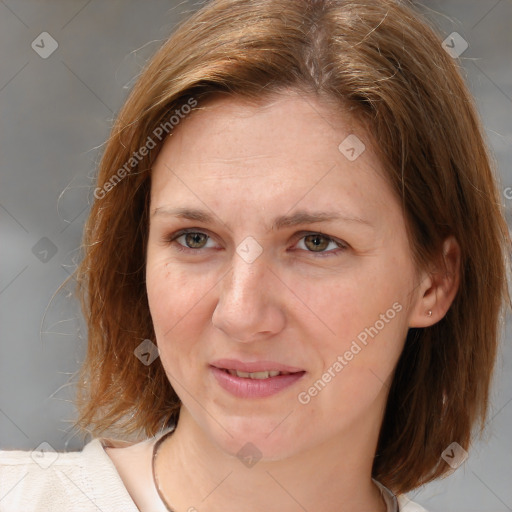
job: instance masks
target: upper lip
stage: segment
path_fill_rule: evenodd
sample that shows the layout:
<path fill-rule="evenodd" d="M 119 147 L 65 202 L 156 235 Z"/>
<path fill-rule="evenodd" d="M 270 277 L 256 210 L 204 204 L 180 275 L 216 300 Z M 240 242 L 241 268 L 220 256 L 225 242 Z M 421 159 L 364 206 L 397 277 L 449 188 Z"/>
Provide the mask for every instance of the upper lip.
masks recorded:
<path fill-rule="evenodd" d="M 293 373 L 304 371 L 303 369 L 298 368 L 286 365 L 274 361 L 262 360 L 264 361 L 244 362 L 233 359 L 219 359 L 209 364 L 220 369 L 234 370 L 251 373 L 255 372 L 272 371 L 277 371 Z"/>

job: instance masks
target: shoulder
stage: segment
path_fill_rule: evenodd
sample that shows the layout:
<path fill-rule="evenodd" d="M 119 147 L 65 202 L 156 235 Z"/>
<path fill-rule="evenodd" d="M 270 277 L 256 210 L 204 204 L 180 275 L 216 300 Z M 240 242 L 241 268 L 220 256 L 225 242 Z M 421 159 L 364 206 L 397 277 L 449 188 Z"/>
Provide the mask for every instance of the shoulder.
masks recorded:
<path fill-rule="evenodd" d="M 376 479 L 372 479 L 376 485 L 380 488 L 384 499 L 389 510 L 398 510 L 398 512 L 427 512 L 424 508 L 417 504 L 413 502 L 404 494 L 400 494 L 396 495 L 393 493 Z"/>
<path fill-rule="evenodd" d="M 67 509 L 82 512 L 115 507 L 130 512 L 137 512 L 137 508 L 131 499 L 112 461 L 107 454 L 101 439 L 93 439 L 79 452 L 0 450 L 0 495 L 2 512 L 7 512 L 23 510 L 27 512 L 42 510 L 50 512 Z"/>
<path fill-rule="evenodd" d="M 399 512 L 429 512 L 418 504 L 408 499 L 407 495 L 398 495 L 397 498 L 399 508 Z"/>

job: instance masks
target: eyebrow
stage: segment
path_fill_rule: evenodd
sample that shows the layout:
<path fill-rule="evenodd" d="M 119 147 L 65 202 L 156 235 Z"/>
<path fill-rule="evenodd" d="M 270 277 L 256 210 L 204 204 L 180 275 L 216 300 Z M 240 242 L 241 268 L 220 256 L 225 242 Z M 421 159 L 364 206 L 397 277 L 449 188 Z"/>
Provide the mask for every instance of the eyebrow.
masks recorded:
<path fill-rule="evenodd" d="M 321 211 L 309 212 L 304 210 L 300 210 L 292 214 L 279 216 L 275 218 L 272 226 L 272 231 L 303 224 L 310 224 L 338 220 L 366 225 L 372 227 L 370 222 L 360 217 L 356 216 L 345 215 L 338 212 L 328 211 Z M 190 208 L 171 208 L 159 207 L 153 211 L 152 216 L 160 215 L 171 216 L 200 222 L 206 224 L 215 224 L 215 217 L 205 210 Z"/>

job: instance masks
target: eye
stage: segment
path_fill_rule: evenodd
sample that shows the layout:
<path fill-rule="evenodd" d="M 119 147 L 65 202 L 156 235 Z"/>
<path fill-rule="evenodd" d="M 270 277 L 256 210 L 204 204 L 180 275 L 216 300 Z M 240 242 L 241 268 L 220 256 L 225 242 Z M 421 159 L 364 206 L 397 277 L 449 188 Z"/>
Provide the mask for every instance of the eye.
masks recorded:
<path fill-rule="evenodd" d="M 348 249 L 348 245 L 321 233 L 310 233 L 300 238 L 298 246 L 302 245 L 306 251 L 321 254 L 336 255 L 337 251 L 335 249 L 345 250 Z M 331 250 L 325 250 L 330 246 L 331 246 Z M 298 235 L 302 235 L 305 233 L 301 233 Z"/>
<path fill-rule="evenodd" d="M 197 251 L 201 249 L 206 248 L 206 244 L 211 237 L 205 233 L 197 231 L 187 230 L 182 230 L 177 233 L 171 235 L 165 238 L 165 242 L 170 243 L 177 241 L 176 249 L 180 251 Z M 182 242 L 178 241 L 183 238 Z"/>
<path fill-rule="evenodd" d="M 317 253 L 321 257 L 324 255 L 337 255 L 336 247 L 342 251 L 348 249 L 348 245 L 341 241 L 336 240 L 328 236 L 321 233 L 302 232 L 295 235 L 300 237 L 298 246 L 302 244 L 303 247 L 298 247 L 302 250 L 313 253 Z M 206 245 L 211 238 L 207 233 L 191 230 L 183 230 L 165 237 L 164 242 L 175 246 L 176 250 L 186 252 L 194 252 L 198 253 L 202 249 L 214 247 Z M 326 250 L 330 246 L 331 250 Z"/>

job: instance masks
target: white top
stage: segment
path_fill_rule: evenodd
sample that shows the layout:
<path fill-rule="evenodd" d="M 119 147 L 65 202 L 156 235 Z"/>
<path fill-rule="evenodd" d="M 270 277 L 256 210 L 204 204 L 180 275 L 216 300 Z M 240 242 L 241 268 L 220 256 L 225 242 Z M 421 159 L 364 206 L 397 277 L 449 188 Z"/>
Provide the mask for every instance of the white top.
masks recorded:
<path fill-rule="evenodd" d="M 71 452 L 0 450 L 0 512 L 99 512 L 140 512 L 125 486 L 112 460 L 104 448 L 110 446 L 125 446 L 127 442 L 105 438 L 96 438 L 85 445 L 81 451 Z M 397 497 L 376 481 L 381 489 L 388 506 L 387 512 L 426 512 L 424 508 L 408 500 L 404 494 Z"/>

